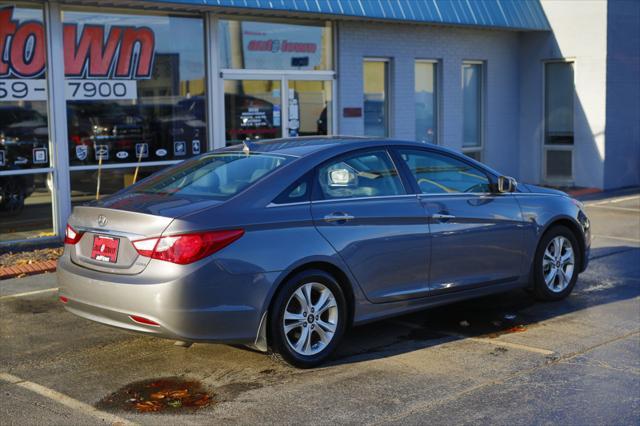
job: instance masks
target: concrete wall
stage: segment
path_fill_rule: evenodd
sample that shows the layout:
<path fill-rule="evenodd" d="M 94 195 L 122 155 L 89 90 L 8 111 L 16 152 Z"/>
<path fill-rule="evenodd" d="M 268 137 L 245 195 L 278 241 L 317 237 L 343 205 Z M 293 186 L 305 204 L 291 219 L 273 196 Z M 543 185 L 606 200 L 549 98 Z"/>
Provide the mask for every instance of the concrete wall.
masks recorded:
<path fill-rule="evenodd" d="M 462 145 L 462 110 L 461 67 L 464 60 L 486 60 L 485 148 L 483 161 L 506 174 L 517 176 L 519 171 L 519 147 L 518 143 L 519 111 L 518 89 L 520 82 L 518 67 L 519 36 L 517 32 L 404 25 L 349 22 L 340 22 L 338 30 L 338 83 L 339 133 L 347 135 L 363 135 L 363 118 L 342 118 L 342 109 L 346 107 L 363 107 L 362 63 L 365 57 L 381 57 L 391 59 L 390 103 L 391 115 L 391 137 L 415 140 L 414 61 L 418 59 L 435 59 L 440 61 L 440 144 L 459 150 Z"/>
<path fill-rule="evenodd" d="M 570 2 L 547 0 L 542 0 L 543 7 L 552 28 L 552 33 L 521 33 L 520 66 L 521 71 L 520 106 L 521 113 L 520 122 L 520 174 L 523 180 L 535 182 L 542 179 L 543 108 L 543 60 L 568 58 L 574 60 L 575 95 L 574 112 L 574 181 L 566 183 L 586 187 L 604 187 L 606 102 L 607 2 L 578 0 Z"/>
<path fill-rule="evenodd" d="M 606 126 L 606 139 L 604 181 L 605 188 L 610 188 L 640 185 L 640 1 L 608 1 L 607 77 Z"/>

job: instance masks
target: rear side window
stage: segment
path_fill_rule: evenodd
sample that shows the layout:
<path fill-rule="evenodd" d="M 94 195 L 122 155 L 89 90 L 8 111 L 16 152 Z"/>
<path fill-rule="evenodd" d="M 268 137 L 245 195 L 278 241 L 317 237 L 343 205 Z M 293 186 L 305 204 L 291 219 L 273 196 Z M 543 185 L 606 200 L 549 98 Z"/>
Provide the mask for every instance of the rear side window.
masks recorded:
<path fill-rule="evenodd" d="M 291 160 L 291 157 L 277 155 L 257 153 L 227 152 L 207 155 L 182 163 L 144 181 L 137 186 L 133 188 L 133 192 L 151 194 L 178 195 L 200 197 L 224 200 L 237 194 Z"/>
<path fill-rule="evenodd" d="M 341 157 L 326 164 L 320 168 L 317 177 L 322 197 L 326 199 L 355 198 L 400 195 L 405 194 L 400 177 L 387 151 L 370 151 Z"/>
<path fill-rule="evenodd" d="M 309 173 L 292 184 L 273 201 L 274 204 L 289 204 L 310 201 L 311 187 L 311 173 Z"/>
<path fill-rule="evenodd" d="M 486 174 L 478 169 L 462 161 L 443 155 L 428 151 L 400 149 L 399 152 L 401 157 L 406 163 L 417 182 L 422 193 L 427 194 L 450 193 L 483 193 L 490 192 L 490 183 Z"/>

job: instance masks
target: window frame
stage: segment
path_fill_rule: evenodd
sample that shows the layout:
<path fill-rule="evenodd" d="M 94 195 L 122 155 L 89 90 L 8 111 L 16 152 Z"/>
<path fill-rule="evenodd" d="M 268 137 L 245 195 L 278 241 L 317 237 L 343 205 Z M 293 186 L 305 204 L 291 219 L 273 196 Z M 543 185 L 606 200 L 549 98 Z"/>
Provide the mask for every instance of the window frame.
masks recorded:
<path fill-rule="evenodd" d="M 415 86 L 417 79 L 415 73 L 416 66 L 421 63 L 431 64 L 435 66 L 434 78 L 435 78 L 434 90 L 435 100 L 434 104 L 435 110 L 435 117 L 434 121 L 436 128 L 436 133 L 433 145 L 441 146 L 442 113 L 442 95 L 441 97 L 442 70 L 441 59 L 430 59 L 414 58 L 414 112 L 415 110 L 415 98 L 416 94 L 415 90 Z M 414 135 L 415 140 L 419 142 L 416 134 Z M 416 119 L 414 115 L 414 129 Z"/>
<path fill-rule="evenodd" d="M 573 57 L 564 57 L 560 58 L 545 59 L 541 61 L 541 72 L 542 76 L 541 93 L 541 115 L 542 129 L 540 138 L 541 162 L 541 182 L 552 184 L 560 184 L 571 185 L 575 180 L 575 149 L 576 145 L 575 122 L 575 114 L 576 96 L 575 92 L 576 70 L 576 59 Z M 574 117 L 573 124 L 573 135 L 574 139 L 573 144 L 547 144 L 546 140 L 547 117 L 546 119 L 547 107 L 546 84 L 547 83 L 546 64 L 555 63 L 571 64 L 573 68 L 574 87 L 573 110 Z M 571 175 L 566 177 L 554 176 L 549 176 L 547 168 L 547 158 L 549 151 L 571 151 Z"/>
<path fill-rule="evenodd" d="M 479 118 L 480 124 L 479 134 L 480 142 L 479 146 L 469 147 L 464 147 L 464 108 L 462 105 L 462 143 L 461 152 L 467 155 L 470 153 L 479 153 L 477 161 L 483 161 L 485 148 L 486 116 L 486 89 L 487 61 L 483 60 L 463 60 L 460 69 L 461 99 L 463 103 L 464 89 L 463 87 L 464 65 L 481 65 L 480 88 L 480 100 L 479 104 L 480 110 Z"/>
<path fill-rule="evenodd" d="M 393 153 L 391 147 L 387 146 L 380 146 L 376 147 L 369 147 L 356 149 L 341 153 L 321 162 L 313 168 L 312 177 L 313 181 L 311 187 L 311 203 L 319 203 L 364 200 L 413 196 L 413 188 L 402 169 L 397 163 L 396 158 Z M 369 152 L 383 152 L 387 155 L 389 160 L 396 171 L 401 184 L 401 188 L 404 194 L 382 195 L 366 197 L 325 198 L 319 180 L 319 173 L 320 169 L 331 163 L 334 163 L 342 159 L 365 154 Z"/>
<path fill-rule="evenodd" d="M 401 173 L 405 175 L 414 193 L 421 197 L 444 196 L 477 195 L 496 195 L 497 179 L 495 174 L 475 163 L 465 155 L 456 155 L 445 151 L 441 151 L 427 147 L 407 145 L 399 145 L 391 147 L 392 154 L 395 158 L 396 163 L 400 164 Z M 489 192 L 472 192 L 434 193 L 423 193 L 414 175 L 409 166 L 402 158 L 401 150 L 407 150 L 423 152 L 427 154 L 433 154 L 459 161 L 466 164 L 486 176 L 489 182 Z"/>

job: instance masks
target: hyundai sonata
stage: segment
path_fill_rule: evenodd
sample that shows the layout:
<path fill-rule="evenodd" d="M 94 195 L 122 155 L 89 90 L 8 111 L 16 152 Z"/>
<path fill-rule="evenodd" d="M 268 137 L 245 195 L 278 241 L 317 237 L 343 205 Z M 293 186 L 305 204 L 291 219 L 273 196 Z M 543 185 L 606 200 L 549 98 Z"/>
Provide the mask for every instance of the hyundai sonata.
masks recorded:
<path fill-rule="evenodd" d="M 348 327 L 429 307 L 523 287 L 542 300 L 558 300 L 568 296 L 587 263 L 590 244 L 589 222 L 580 203 L 559 191 L 518 183 L 482 164 L 450 150 L 421 143 L 375 139 L 337 137 L 275 140 L 219 149 L 170 167 L 105 199 L 74 208 L 66 229 L 64 254 L 58 262 L 59 294 L 66 309 L 78 316 L 123 329 L 186 342 L 220 342 L 250 345 L 262 351 L 271 350 L 296 367 L 312 367 L 324 361 L 334 350 Z"/>

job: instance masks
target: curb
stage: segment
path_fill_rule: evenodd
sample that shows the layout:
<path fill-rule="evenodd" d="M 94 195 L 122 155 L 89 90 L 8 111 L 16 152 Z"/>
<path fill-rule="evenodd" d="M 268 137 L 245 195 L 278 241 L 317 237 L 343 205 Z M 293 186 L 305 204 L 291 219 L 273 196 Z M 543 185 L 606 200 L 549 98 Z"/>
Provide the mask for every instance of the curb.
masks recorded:
<path fill-rule="evenodd" d="M 48 260 L 46 261 L 40 261 L 29 264 L 7 267 L 0 267 L 0 280 L 14 278 L 21 275 L 27 276 L 34 275 L 46 272 L 55 272 L 57 263 L 55 260 Z"/>
<path fill-rule="evenodd" d="M 578 188 L 580 189 L 575 189 L 566 191 L 570 196 L 575 197 L 589 195 L 597 194 L 603 192 L 603 190 L 596 188 Z"/>

